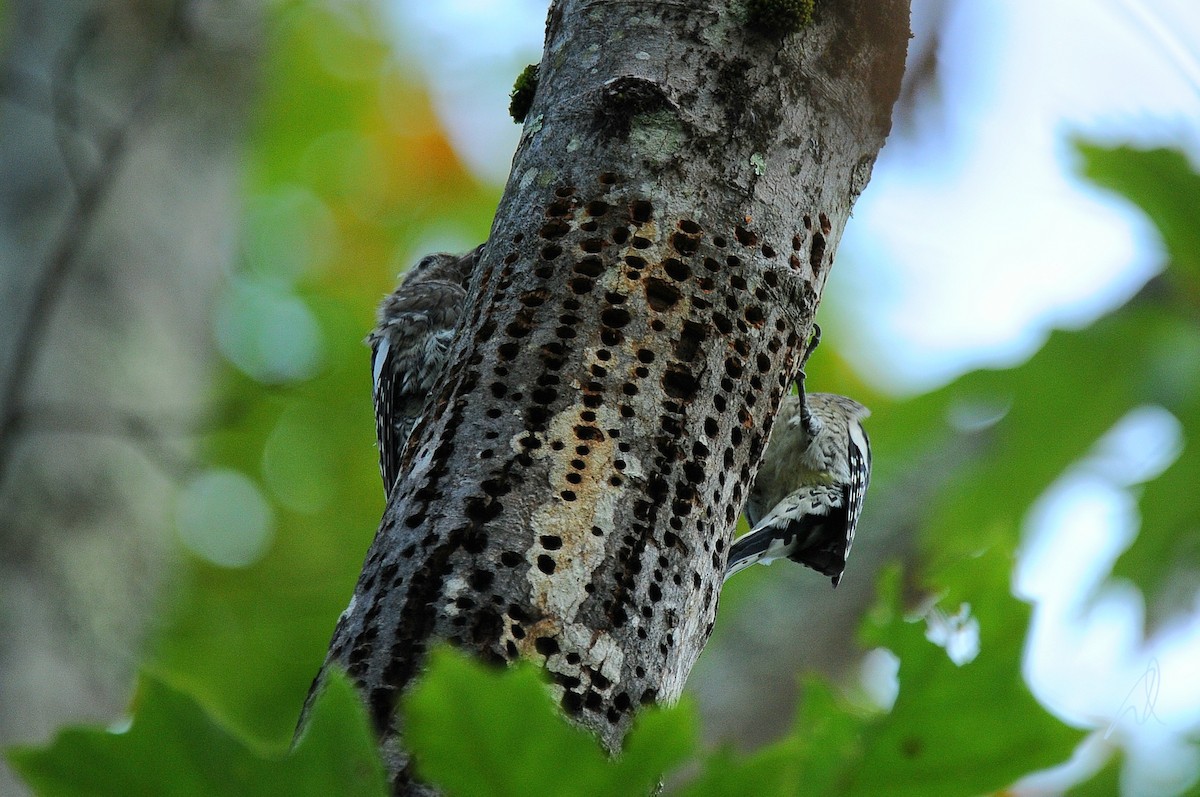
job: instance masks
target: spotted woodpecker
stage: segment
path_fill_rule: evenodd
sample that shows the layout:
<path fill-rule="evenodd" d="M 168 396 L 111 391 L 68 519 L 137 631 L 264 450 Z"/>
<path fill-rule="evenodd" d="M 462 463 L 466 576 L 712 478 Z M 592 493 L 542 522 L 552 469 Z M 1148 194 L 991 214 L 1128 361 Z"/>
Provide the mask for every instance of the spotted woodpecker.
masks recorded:
<path fill-rule="evenodd" d="M 385 496 L 389 494 L 399 474 L 401 456 L 409 436 L 421 416 L 424 406 L 444 368 L 456 325 L 465 305 L 466 288 L 481 250 L 481 246 L 466 254 L 437 253 L 426 256 L 407 272 L 397 288 L 383 299 L 377 311 L 377 324 L 365 341 L 372 349 L 373 393 L 380 464 Z"/>
<path fill-rule="evenodd" d="M 798 395 L 786 396 L 744 510 L 752 530 L 734 542 L 730 549 L 725 578 L 753 564 L 786 557 L 831 577 L 834 588 L 841 580 L 870 479 L 871 455 L 868 437 L 860 422 L 871 414 L 867 408 L 846 396 L 824 393 L 806 394 L 803 363 L 797 379 Z M 805 363 L 820 341 L 820 328 L 814 325 L 814 335 L 803 357 Z"/>

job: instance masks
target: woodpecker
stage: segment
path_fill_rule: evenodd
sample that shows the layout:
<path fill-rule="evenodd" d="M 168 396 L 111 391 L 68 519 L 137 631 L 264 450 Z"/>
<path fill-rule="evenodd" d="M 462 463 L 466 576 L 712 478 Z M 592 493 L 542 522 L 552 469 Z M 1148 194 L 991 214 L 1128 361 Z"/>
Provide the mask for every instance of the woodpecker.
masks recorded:
<path fill-rule="evenodd" d="M 870 478 L 871 454 L 868 437 L 860 422 L 871 414 L 865 406 L 844 396 L 825 393 L 806 393 L 803 366 L 820 341 L 820 328 L 814 324 L 814 334 L 806 350 L 796 382 L 799 394 L 784 397 L 776 425 L 744 510 L 752 531 L 736 540 L 730 548 L 725 578 L 755 563 L 768 564 L 776 558 L 786 557 L 831 577 L 834 588 L 839 584 L 850 550 Z"/>
<path fill-rule="evenodd" d="M 483 245 L 465 254 L 435 253 L 423 258 L 407 272 L 395 291 L 385 297 L 378 308 L 376 325 L 365 341 L 372 349 L 373 393 L 381 474 L 386 498 L 398 477 L 402 453 L 409 436 L 421 416 L 426 401 L 444 370 L 455 327 L 464 309 L 467 286 Z"/>

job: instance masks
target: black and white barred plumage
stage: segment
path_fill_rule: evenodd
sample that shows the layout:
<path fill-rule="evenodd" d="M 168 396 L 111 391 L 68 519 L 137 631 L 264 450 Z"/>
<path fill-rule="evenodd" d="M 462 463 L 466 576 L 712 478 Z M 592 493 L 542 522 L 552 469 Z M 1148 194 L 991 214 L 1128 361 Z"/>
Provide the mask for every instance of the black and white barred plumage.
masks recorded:
<path fill-rule="evenodd" d="M 444 369 L 454 330 L 464 308 L 467 286 L 482 246 L 466 254 L 435 253 L 427 256 L 407 272 L 396 290 L 384 298 L 377 311 L 377 324 L 366 340 L 372 351 L 373 392 L 381 474 L 387 496 L 399 475 L 401 456 L 409 436 L 422 414 L 425 404 Z"/>
<path fill-rule="evenodd" d="M 736 540 L 730 549 L 725 578 L 755 563 L 768 564 L 776 558 L 786 557 L 831 577 L 836 588 L 844 570 L 870 479 L 871 453 L 868 437 L 860 422 L 871 414 L 862 404 L 841 395 L 822 393 L 805 394 L 802 372 L 799 396 L 785 396 L 773 433 L 744 510 L 752 531 Z"/>

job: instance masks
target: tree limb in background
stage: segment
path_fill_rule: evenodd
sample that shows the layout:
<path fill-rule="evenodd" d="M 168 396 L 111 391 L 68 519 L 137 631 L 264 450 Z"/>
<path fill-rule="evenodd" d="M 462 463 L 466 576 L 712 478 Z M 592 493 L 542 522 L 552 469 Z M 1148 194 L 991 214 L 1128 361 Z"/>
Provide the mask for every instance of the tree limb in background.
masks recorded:
<path fill-rule="evenodd" d="M 35 114 L 51 119 L 59 128 L 77 135 L 89 134 L 81 117 L 86 116 L 90 119 L 98 118 L 104 120 L 107 129 L 115 128 L 116 124 L 110 117 L 109 109 L 100 107 L 89 98 L 80 94 L 76 85 L 60 85 L 33 72 L 8 64 L 0 75 L 0 99 Z M 57 102 L 72 106 L 70 112 L 65 113 L 55 107 Z"/>
<path fill-rule="evenodd" d="M 58 62 L 51 85 L 54 129 L 55 139 L 64 168 L 77 196 L 81 193 L 87 183 L 87 176 L 76 160 L 71 134 L 83 129 L 81 124 L 77 73 L 79 64 L 101 31 L 103 19 L 99 12 L 93 11 L 79 25 L 72 43 L 64 51 Z"/>
<path fill-rule="evenodd" d="M 0 486 L 4 483 L 13 455 L 19 424 L 22 394 L 34 366 L 40 346 L 45 339 L 66 279 L 74 266 L 124 161 L 132 131 L 151 109 L 162 87 L 170 75 L 186 37 L 185 19 L 187 0 L 179 0 L 173 6 L 160 49 L 145 71 L 142 89 L 133 102 L 121 125 L 114 130 L 100 148 L 97 167 L 88 175 L 79 174 L 64 148 L 64 164 L 75 186 L 74 199 L 57 239 L 53 244 L 35 283 L 24 323 L 17 331 L 12 358 L 0 389 Z M 65 51 L 59 73 L 62 78 L 71 79 L 75 65 L 100 32 L 100 26 L 90 18 L 81 27 L 75 43 Z M 63 108 L 64 102 L 69 105 L 74 92 L 58 85 L 54 90 L 55 119 L 69 127 L 78 115 Z"/>
<path fill-rule="evenodd" d="M 532 659 L 550 671 L 563 710 L 616 749 L 642 704 L 675 701 L 712 628 L 729 543 L 783 396 L 791 384 L 846 220 L 889 130 L 909 37 L 907 1 L 820 2 L 813 22 L 792 33 L 770 3 L 740 5 L 559 1 L 551 4 L 539 81 L 507 187 L 478 267 L 448 369 L 406 451 L 407 474 L 397 483 L 348 609 L 337 624 L 325 666 L 343 666 L 362 689 L 383 744 L 395 794 L 426 793 L 414 780 L 394 710 L 432 644 L 442 639 L 495 663 Z"/>
<path fill-rule="evenodd" d="M 175 417 L 160 415 L 152 418 L 141 412 L 103 406 L 60 403 L 21 407 L 12 420 L 17 433 L 72 434 L 106 437 L 125 441 L 138 448 L 172 481 L 180 483 L 197 470 L 199 464 L 192 454 L 179 451 L 166 443 L 169 439 L 179 440 L 195 438 L 228 426 L 242 414 L 244 408 L 231 404 L 200 419 L 184 412 Z"/>

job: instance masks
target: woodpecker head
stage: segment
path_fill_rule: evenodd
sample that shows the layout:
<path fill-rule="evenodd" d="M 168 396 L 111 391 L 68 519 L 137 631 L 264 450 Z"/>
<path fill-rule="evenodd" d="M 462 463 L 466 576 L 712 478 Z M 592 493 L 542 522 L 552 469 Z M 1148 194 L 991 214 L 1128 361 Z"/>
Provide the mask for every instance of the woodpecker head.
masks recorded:
<path fill-rule="evenodd" d="M 435 253 L 427 255 L 402 275 L 402 284 L 409 285 L 421 282 L 437 281 L 461 284 L 470 278 L 476 258 L 483 245 L 463 255 L 444 252 Z"/>

